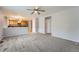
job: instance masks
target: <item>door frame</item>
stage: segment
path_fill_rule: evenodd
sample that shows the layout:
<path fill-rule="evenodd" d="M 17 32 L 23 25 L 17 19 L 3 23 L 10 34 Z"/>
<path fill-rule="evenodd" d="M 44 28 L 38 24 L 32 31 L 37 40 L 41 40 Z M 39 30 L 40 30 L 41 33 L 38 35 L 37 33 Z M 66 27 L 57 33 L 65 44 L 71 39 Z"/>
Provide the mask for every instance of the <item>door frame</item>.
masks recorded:
<path fill-rule="evenodd" d="M 45 16 L 45 34 L 52 34 L 50 33 L 47 33 L 47 20 L 50 20 L 50 32 L 51 32 L 51 18 L 52 20 L 51 16 L 47 16 L 46 18 Z"/>

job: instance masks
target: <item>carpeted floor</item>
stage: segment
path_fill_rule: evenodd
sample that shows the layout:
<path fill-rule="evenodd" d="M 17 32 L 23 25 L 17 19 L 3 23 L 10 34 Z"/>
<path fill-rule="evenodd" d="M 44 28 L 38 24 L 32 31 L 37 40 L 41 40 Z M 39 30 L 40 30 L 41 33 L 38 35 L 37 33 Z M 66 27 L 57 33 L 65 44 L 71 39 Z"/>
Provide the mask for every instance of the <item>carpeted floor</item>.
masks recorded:
<path fill-rule="evenodd" d="M 40 33 L 36 34 L 25 35 L 10 37 L 4 38 L 2 43 L 0 43 L 0 51 L 3 52 L 78 52 L 79 50 L 79 44 L 75 45 L 75 42 L 74 42 L 67 40 L 54 37 L 51 36 L 46 34 L 41 34 Z"/>

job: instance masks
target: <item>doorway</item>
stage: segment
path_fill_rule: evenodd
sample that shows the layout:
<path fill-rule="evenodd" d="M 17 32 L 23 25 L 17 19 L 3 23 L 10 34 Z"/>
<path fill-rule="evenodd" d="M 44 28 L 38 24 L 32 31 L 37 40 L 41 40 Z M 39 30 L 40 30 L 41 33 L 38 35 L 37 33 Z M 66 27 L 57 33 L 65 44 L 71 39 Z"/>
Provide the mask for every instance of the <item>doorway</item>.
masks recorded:
<path fill-rule="evenodd" d="M 32 20 L 28 21 L 29 22 L 28 26 L 29 24 L 28 29 L 29 33 L 32 33 Z"/>
<path fill-rule="evenodd" d="M 51 36 L 51 16 L 47 16 L 49 17 L 45 17 L 45 34 L 50 34 Z"/>

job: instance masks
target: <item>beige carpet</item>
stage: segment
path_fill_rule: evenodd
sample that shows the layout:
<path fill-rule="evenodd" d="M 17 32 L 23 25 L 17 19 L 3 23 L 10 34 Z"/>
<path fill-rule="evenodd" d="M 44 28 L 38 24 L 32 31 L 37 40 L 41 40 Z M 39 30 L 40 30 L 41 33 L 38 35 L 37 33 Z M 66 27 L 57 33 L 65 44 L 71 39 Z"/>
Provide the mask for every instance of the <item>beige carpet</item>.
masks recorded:
<path fill-rule="evenodd" d="M 50 35 L 41 34 L 39 33 L 40 34 L 35 34 L 25 35 L 17 36 L 4 38 L 3 40 L 4 42 L 0 44 L 0 51 L 3 52 L 74 52 L 77 51 L 75 52 L 79 51 L 79 45 L 77 45 L 79 44 L 75 45 L 75 42 L 70 41 L 63 39 L 58 38 L 50 36 Z"/>

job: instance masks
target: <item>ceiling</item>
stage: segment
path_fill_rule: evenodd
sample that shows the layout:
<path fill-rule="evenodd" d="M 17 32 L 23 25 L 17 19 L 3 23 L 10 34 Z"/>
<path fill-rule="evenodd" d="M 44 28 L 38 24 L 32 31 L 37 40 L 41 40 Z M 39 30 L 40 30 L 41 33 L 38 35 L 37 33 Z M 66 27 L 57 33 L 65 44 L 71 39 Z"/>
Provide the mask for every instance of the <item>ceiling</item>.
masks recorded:
<path fill-rule="evenodd" d="M 35 7 L 33 6 L 1 6 L 0 9 L 1 12 L 8 16 L 12 15 L 15 16 L 17 15 L 22 16 L 28 17 L 32 16 L 31 13 L 32 12 L 25 9 L 33 9 Z M 58 12 L 69 8 L 73 8 L 73 6 L 38 6 L 42 9 L 47 11 L 45 12 L 41 12 L 41 14 L 39 15 L 44 15 Z"/>

